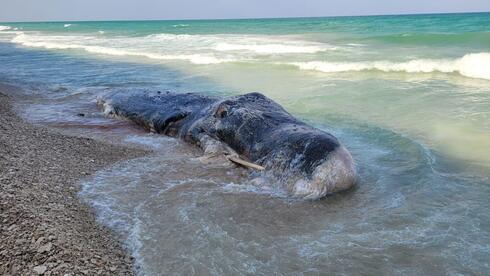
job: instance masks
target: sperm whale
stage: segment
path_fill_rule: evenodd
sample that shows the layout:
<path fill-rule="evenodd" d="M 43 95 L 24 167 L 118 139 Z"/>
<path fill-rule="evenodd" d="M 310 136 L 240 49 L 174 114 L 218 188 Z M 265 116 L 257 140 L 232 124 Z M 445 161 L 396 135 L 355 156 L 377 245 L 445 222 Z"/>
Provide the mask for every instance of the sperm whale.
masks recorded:
<path fill-rule="evenodd" d="M 216 153 L 227 152 L 262 167 L 283 182 L 292 196 L 308 199 L 317 199 L 329 194 L 348 189 L 354 185 L 356 178 L 356 171 L 353 159 L 348 150 L 331 134 L 313 127 L 295 118 L 277 103 L 262 94 L 254 92 L 242 95 L 221 98 L 192 93 L 150 92 L 140 93 L 129 93 L 125 91 L 116 91 L 100 97 L 97 102 L 107 116 L 129 119 L 153 132 L 176 137 L 200 147 L 207 153 Z"/>

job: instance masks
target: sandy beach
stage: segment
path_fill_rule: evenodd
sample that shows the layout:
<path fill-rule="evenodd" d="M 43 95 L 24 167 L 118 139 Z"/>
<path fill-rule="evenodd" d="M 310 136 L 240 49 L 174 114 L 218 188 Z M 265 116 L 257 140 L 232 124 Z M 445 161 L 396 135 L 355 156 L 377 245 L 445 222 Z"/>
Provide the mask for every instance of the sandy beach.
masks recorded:
<path fill-rule="evenodd" d="M 66 136 L 46 128 L 32 125 L 22 120 L 11 110 L 12 96 L 7 96 L 12 88 L 8 86 L 0 86 L 0 262 L 0 275 L 30 275 L 34 274 L 57 275 L 72 274 L 76 275 L 123 274 L 134 274 L 131 256 L 126 252 L 111 231 L 98 224 L 91 209 L 80 201 L 77 195 L 80 179 L 88 176 L 97 170 L 109 166 L 118 161 L 143 155 L 144 151 L 105 144 L 91 139 Z"/>

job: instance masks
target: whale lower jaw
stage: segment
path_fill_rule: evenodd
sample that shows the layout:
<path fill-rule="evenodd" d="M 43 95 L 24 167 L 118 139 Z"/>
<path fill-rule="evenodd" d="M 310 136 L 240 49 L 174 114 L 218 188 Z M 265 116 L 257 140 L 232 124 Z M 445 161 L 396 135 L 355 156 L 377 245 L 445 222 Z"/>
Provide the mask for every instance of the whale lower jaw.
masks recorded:
<path fill-rule="evenodd" d="M 351 155 L 345 147 L 341 146 L 329 155 L 327 160 L 318 166 L 314 171 L 311 177 L 307 179 L 299 179 L 290 186 L 290 192 L 293 196 L 306 199 L 318 199 L 330 194 L 351 188 L 355 183 L 357 177 L 354 162 Z"/>

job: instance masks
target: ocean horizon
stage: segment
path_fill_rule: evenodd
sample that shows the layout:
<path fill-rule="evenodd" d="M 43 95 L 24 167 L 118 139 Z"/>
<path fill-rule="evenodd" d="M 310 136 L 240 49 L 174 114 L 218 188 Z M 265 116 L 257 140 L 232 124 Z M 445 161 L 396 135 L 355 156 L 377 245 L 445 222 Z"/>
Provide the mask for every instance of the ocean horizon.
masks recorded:
<path fill-rule="evenodd" d="M 401 16 L 409 16 L 446 15 L 480 14 L 488 14 L 490 11 L 470 11 L 466 12 L 443 12 L 411 13 L 403 13 L 381 14 L 337 15 L 311 16 L 301 16 L 279 17 L 254 17 L 222 18 L 190 18 L 168 19 L 118 19 L 96 20 L 45 20 L 23 21 L 0 21 L 0 23 L 6 24 L 11 23 L 69 23 L 100 22 L 107 22 L 118 21 L 122 22 L 126 21 L 131 22 L 160 21 L 213 21 L 236 20 L 259 20 L 292 19 L 330 19 L 350 17 L 378 17 Z"/>

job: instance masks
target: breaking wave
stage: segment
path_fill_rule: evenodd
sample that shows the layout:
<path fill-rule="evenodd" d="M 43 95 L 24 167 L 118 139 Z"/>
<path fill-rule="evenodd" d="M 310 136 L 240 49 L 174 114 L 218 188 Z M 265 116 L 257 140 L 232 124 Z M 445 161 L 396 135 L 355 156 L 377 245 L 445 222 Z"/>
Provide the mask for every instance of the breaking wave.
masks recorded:
<path fill-rule="evenodd" d="M 4 26 L 0 25 L 0 31 L 8 30 L 12 28 L 9 26 Z"/>
<path fill-rule="evenodd" d="M 378 40 L 385 43 L 400 44 L 405 45 L 409 44 L 414 45 L 420 44 L 421 45 L 442 45 L 442 46 L 450 44 L 453 45 L 463 45 L 474 44 L 489 45 L 490 41 L 490 32 L 465 32 L 463 33 L 412 33 L 394 34 L 379 36 L 370 37 L 370 39 Z"/>
<path fill-rule="evenodd" d="M 267 55 L 290 54 L 310 54 L 338 48 L 327 44 L 309 41 L 294 40 L 287 37 L 270 37 L 259 35 L 200 35 L 178 34 L 154 34 L 142 37 L 106 37 L 82 35 L 47 35 L 20 33 L 10 41 L 28 47 L 36 47 L 48 49 L 78 49 L 92 53 L 117 56 L 133 56 L 159 60 L 185 60 L 195 64 L 214 64 L 230 62 L 255 60 L 256 54 Z M 100 30 L 98 34 L 104 34 Z"/>
<path fill-rule="evenodd" d="M 376 70 L 386 72 L 426 73 L 438 72 L 447 73 L 458 73 L 467 77 L 485 79 L 490 80 L 490 53 L 473 53 L 464 55 L 462 58 L 454 59 L 417 59 L 398 63 L 389 61 L 345 62 L 322 62 L 318 61 L 289 63 L 303 70 L 311 70 L 329 73 L 339 72 L 360 71 Z"/>
<path fill-rule="evenodd" d="M 201 65 L 235 62 L 261 62 L 267 64 L 282 64 L 293 65 L 302 70 L 311 70 L 329 73 L 356 71 L 370 71 L 418 73 L 430 73 L 434 72 L 449 73 L 458 73 L 463 76 L 490 80 L 490 52 L 470 53 L 455 59 L 416 59 L 400 62 L 386 60 L 345 62 L 317 61 L 287 62 L 298 58 L 302 58 L 301 54 L 312 54 L 339 48 L 328 44 L 310 41 L 293 40 L 289 37 L 269 37 L 258 35 L 200 35 L 178 34 L 154 34 L 143 37 L 108 37 L 80 35 L 66 35 L 52 36 L 32 34 L 18 32 L 11 42 L 30 47 L 36 47 L 48 49 L 75 49 L 97 54 L 116 56 L 139 57 L 155 60 L 179 60 Z M 275 61 L 262 57 L 258 57 L 257 54 L 274 56 L 293 54 L 293 56 L 281 56 L 282 61 Z"/>
<path fill-rule="evenodd" d="M 273 44 L 237 44 L 223 43 L 219 43 L 215 49 L 219 51 L 250 51 L 263 54 L 276 54 L 299 53 L 315 53 L 331 49 L 335 49 L 335 47 L 313 46 L 314 45 L 307 46 L 295 45 Z"/>
<path fill-rule="evenodd" d="M 199 35 L 177 34 L 154 34 L 147 37 L 150 39 L 168 43 L 180 43 L 184 42 L 188 45 L 198 45 L 202 48 L 223 52 L 238 51 L 244 51 L 261 54 L 287 54 L 314 53 L 331 50 L 335 50 L 339 47 L 332 46 L 324 43 L 300 40 L 294 40 L 290 38 L 278 36 L 274 37 L 258 35 Z"/>
<path fill-rule="evenodd" d="M 234 59 L 228 58 L 220 58 L 209 55 L 193 54 L 184 54 L 168 55 L 164 54 L 140 51 L 127 50 L 120 48 L 116 48 L 94 45 L 73 44 L 64 42 L 38 41 L 24 34 L 20 34 L 13 38 L 11 42 L 20 44 L 29 47 L 35 47 L 49 49 L 58 49 L 65 50 L 74 49 L 83 50 L 91 53 L 118 56 L 141 57 L 157 60 L 181 60 L 188 61 L 194 64 L 215 64 L 235 61 Z"/>

